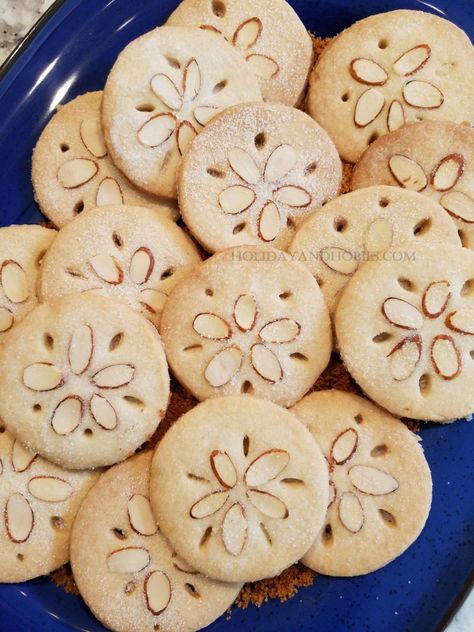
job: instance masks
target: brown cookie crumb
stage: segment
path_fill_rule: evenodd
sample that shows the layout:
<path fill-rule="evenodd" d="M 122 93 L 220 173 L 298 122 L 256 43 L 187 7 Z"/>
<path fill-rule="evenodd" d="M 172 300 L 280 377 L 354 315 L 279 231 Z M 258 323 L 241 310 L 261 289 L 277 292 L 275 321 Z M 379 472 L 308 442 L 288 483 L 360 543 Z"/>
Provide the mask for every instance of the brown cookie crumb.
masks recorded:
<path fill-rule="evenodd" d="M 284 571 L 278 576 L 273 578 L 262 580 L 258 582 L 245 584 L 240 593 L 235 603 L 240 608 L 245 609 L 251 604 L 259 607 L 264 603 L 270 599 L 279 599 L 282 603 L 296 594 L 300 588 L 307 587 L 312 585 L 316 574 L 311 570 L 301 564 L 295 564 Z"/>

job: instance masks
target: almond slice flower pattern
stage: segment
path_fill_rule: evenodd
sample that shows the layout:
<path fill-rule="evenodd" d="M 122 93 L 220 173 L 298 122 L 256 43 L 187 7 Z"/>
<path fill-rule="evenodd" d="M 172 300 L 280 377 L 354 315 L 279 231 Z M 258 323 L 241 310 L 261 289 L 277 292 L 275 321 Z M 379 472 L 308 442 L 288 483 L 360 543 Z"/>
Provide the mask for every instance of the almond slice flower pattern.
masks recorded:
<path fill-rule="evenodd" d="M 0 301 L 0 333 L 8 331 L 14 324 L 16 306 L 22 304 L 28 299 L 30 295 L 27 278 L 24 270 L 18 262 L 13 260 L 4 260 L 0 265 L 0 285 L 3 295 Z"/>
<path fill-rule="evenodd" d="M 223 545 L 230 555 L 238 556 L 242 553 L 248 538 L 248 528 L 247 513 L 249 504 L 266 518 L 275 519 L 286 519 L 289 515 L 289 510 L 283 501 L 275 495 L 261 489 L 266 484 L 276 479 L 286 468 L 290 459 L 289 453 L 284 449 L 273 448 L 263 452 L 250 463 L 241 478 L 228 452 L 214 449 L 209 456 L 211 469 L 219 485 L 218 489 L 197 500 L 190 508 L 189 515 L 194 519 L 203 519 L 213 516 L 222 515 L 222 524 L 221 531 Z M 229 502 L 232 492 L 241 486 L 244 492 L 239 498 Z"/>

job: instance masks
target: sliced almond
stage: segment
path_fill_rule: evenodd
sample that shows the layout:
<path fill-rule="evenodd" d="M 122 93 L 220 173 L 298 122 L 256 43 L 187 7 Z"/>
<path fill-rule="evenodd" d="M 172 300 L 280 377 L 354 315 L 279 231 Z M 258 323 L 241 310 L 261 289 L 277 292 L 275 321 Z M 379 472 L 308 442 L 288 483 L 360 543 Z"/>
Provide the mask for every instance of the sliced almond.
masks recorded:
<path fill-rule="evenodd" d="M 396 381 L 403 381 L 409 378 L 414 372 L 421 358 L 422 342 L 419 334 L 406 338 L 399 342 L 391 351 L 388 355 L 390 371 Z"/>
<path fill-rule="evenodd" d="M 105 254 L 97 254 L 89 260 L 89 264 L 97 275 L 105 282 L 113 285 L 117 285 L 121 283 L 123 279 L 123 272 L 112 256 Z"/>
<path fill-rule="evenodd" d="M 251 362 L 254 369 L 263 379 L 269 382 L 274 383 L 278 382 L 283 376 L 283 371 L 279 359 L 272 351 L 262 344 L 254 344 L 251 349 Z"/>
<path fill-rule="evenodd" d="M 274 495 L 264 491 L 256 490 L 248 490 L 247 495 L 249 500 L 254 507 L 268 517 L 275 519 L 285 519 L 288 517 L 289 513 L 288 509 L 284 502 Z"/>
<path fill-rule="evenodd" d="M 306 207 L 312 202 L 311 194 L 302 187 L 291 185 L 286 185 L 279 188 L 274 191 L 274 198 L 279 202 L 295 208 L 301 208 Z"/>
<path fill-rule="evenodd" d="M 294 167 L 297 161 L 297 156 L 296 152 L 292 146 L 288 144 L 281 144 L 273 150 L 268 159 L 264 169 L 264 181 L 268 183 L 272 183 L 277 181 L 286 176 Z"/>
<path fill-rule="evenodd" d="M 4 307 L 0 307 L 0 333 L 3 333 L 9 330 L 13 326 L 14 322 L 14 317 L 12 313 L 8 308 Z"/>
<path fill-rule="evenodd" d="M 236 372 L 240 369 L 243 355 L 241 350 L 235 346 L 231 346 L 219 351 L 210 361 L 205 371 L 205 377 L 211 386 L 216 387 L 220 387 L 228 383 Z"/>
<path fill-rule="evenodd" d="M 205 126 L 209 121 L 221 111 L 221 108 L 214 106 L 198 106 L 193 110 L 193 115 L 196 120 L 201 126 Z"/>
<path fill-rule="evenodd" d="M 12 452 L 11 456 L 12 466 L 15 472 L 23 472 L 27 470 L 33 462 L 37 455 L 29 450 L 24 446 L 17 440 L 15 440 L 12 447 Z"/>
<path fill-rule="evenodd" d="M 15 543 L 22 543 L 27 541 L 32 531 L 34 524 L 34 515 L 28 500 L 20 493 L 14 493 L 7 500 L 5 508 L 5 525 L 9 538 Z"/>
<path fill-rule="evenodd" d="M 140 303 L 150 312 L 154 314 L 159 313 L 162 311 L 168 297 L 165 293 L 157 290 L 151 289 L 147 289 L 140 292 Z"/>
<path fill-rule="evenodd" d="M 23 269 L 17 261 L 9 260 L 4 260 L 0 269 L 0 280 L 3 291 L 8 300 L 15 304 L 22 303 L 28 299 L 29 293 L 27 278 Z"/>
<path fill-rule="evenodd" d="M 402 127 L 405 123 L 405 115 L 404 111 L 403 106 L 398 100 L 393 100 L 388 110 L 387 117 L 387 125 L 389 132 L 394 131 Z"/>
<path fill-rule="evenodd" d="M 56 366 L 50 363 L 40 362 L 31 365 L 25 368 L 23 375 L 23 381 L 25 385 L 32 390 L 41 392 L 42 391 L 49 391 L 54 389 L 61 385 L 62 381 L 62 373 Z"/>
<path fill-rule="evenodd" d="M 247 20 L 239 25 L 233 35 L 232 44 L 237 47 L 246 50 L 252 47 L 260 37 L 263 27 L 261 20 L 256 17 Z"/>
<path fill-rule="evenodd" d="M 246 57 L 247 64 L 252 72 L 259 77 L 267 80 L 275 78 L 278 74 L 280 69 L 279 64 L 274 59 L 269 56 L 260 54 L 251 54 Z"/>
<path fill-rule="evenodd" d="M 106 430 L 112 430 L 116 428 L 118 420 L 116 412 L 113 406 L 107 399 L 100 395 L 94 394 L 91 400 L 90 405 L 92 415 L 97 424 Z"/>
<path fill-rule="evenodd" d="M 81 421 L 83 412 L 83 405 L 81 399 L 76 396 L 69 396 L 61 401 L 54 410 L 51 420 L 52 427 L 57 434 L 62 435 L 66 435 L 74 431 L 79 425 Z"/>
<path fill-rule="evenodd" d="M 230 337 L 231 331 L 227 322 L 223 318 L 212 313 L 200 313 L 194 318 L 193 325 L 193 329 L 202 337 L 214 340 L 226 339 Z"/>
<path fill-rule="evenodd" d="M 363 465 L 354 465 L 349 471 L 349 478 L 353 485 L 361 492 L 372 495 L 385 495 L 393 492 L 398 489 L 399 483 L 393 476 L 386 472 L 375 467 Z"/>
<path fill-rule="evenodd" d="M 462 366 L 462 360 L 461 355 L 452 337 L 447 335 L 438 335 L 433 340 L 431 347 L 431 359 L 436 373 L 446 380 L 450 380 L 455 378 L 460 374 Z"/>
<path fill-rule="evenodd" d="M 427 109 L 435 109 L 440 107 L 444 101 L 444 97 L 441 91 L 435 86 L 429 82 L 417 80 L 412 80 L 405 84 L 403 88 L 403 96 L 406 102 L 413 107 Z"/>
<path fill-rule="evenodd" d="M 89 366 L 92 358 L 94 342 L 93 341 L 93 333 L 91 327 L 88 325 L 81 325 L 76 328 L 71 338 L 68 353 L 69 364 L 74 374 L 79 375 L 83 373 Z"/>
<path fill-rule="evenodd" d="M 364 58 L 355 58 L 350 65 L 350 73 L 353 78 L 362 83 L 373 85 L 384 85 L 388 78 L 386 71 L 377 63 L 370 59 Z"/>
<path fill-rule="evenodd" d="M 474 223 L 474 200 L 469 196 L 459 191 L 453 191 L 443 195 L 440 200 L 440 204 L 454 217 L 468 223 Z"/>
<path fill-rule="evenodd" d="M 153 92 L 166 106 L 173 110 L 179 110 L 183 104 L 183 99 L 176 85 L 168 75 L 161 73 L 159 73 L 152 78 L 150 84 Z"/>
<path fill-rule="evenodd" d="M 107 148 L 105 143 L 99 118 L 82 119 L 80 126 L 80 135 L 84 145 L 89 152 L 97 158 L 104 158 L 107 154 Z"/>
<path fill-rule="evenodd" d="M 175 116 L 170 113 L 162 113 L 152 117 L 146 122 L 142 126 L 138 131 L 138 138 L 142 144 L 151 147 L 156 147 L 167 141 L 171 136 L 175 130 L 177 125 Z"/>
<path fill-rule="evenodd" d="M 246 471 L 244 476 L 244 480 L 249 487 L 257 487 L 265 484 L 279 476 L 287 466 L 290 460 L 290 456 L 287 450 L 275 448 L 262 453 L 251 462 Z"/>
<path fill-rule="evenodd" d="M 180 123 L 178 127 L 177 134 L 177 143 L 178 149 L 181 155 L 185 153 L 189 145 L 197 134 L 196 130 L 192 124 L 186 120 Z"/>
<path fill-rule="evenodd" d="M 394 297 L 390 297 L 385 300 L 382 306 L 382 312 L 386 319 L 392 324 L 400 328 L 410 330 L 419 329 L 423 323 L 423 316 L 417 308 L 405 300 Z"/>
<path fill-rule="evenodd" d="M 364 514 L 362 506 L 357 496 L 351 492 L 346 492 L 342 494 L 339 503 L 338 512 L 341 523 L 346 529 L 352 533 L 357 533 L 361 530 L 364 523 Z"/>
<path fill-rule="evenodd" d="M 393 176 L 399 185 L 410 190 L 421 191 L 426 188 L 428 181 L 425 173 L 422 167 L 417 162 L 406 156 L 402 155 L 393 155 L 389 160 L 388 166 Z"/>
<path fill-rule="evenodd" d="M 222 508 L 226 502 L 229 496 L 228 491 L 216 491 L 205 496 L 192 505 L 190 511 L 190 515 L 192 518 L 199 519 L 205 518 L 214 514 Z"/>
<path fill-rule="evenodd" d="M 249 184 L 257 184 L 260 179 L 260 172 L 255 162 L 248 152 L 238 147 L 233 147 L 228 153 L 228 161 L 230 166 L 235 173 L 246 182 Z"/>
<path fill-rule="evenodd" d="M 462 308 L 448 315 L 446 319 L 446 323 L 447 327 L 459 333 L 470 335 L 474 335 L 474 308 Z"/>
<path fill-rule="evenodd" d="M 211 467 L 218 481 L 226 488 L 231 489 L 237 484 L 237 473 L 234 465 L 228 454 L 219 450 L 214 450 L 210 456 L 210 461 Z"/>
<path fill-rule="evenodd" d="M 346 275 L 352 275 L 357 269 L 359 264 L 353 253 L 345 249 L 335 246 L 328 246 L 320 250 L 320 257 L 324 264 L 334 271 Z"/>
<path fill-rule="evenodd" d="M 233 185 L 223 190 L 219 195 L 219 203 L 224 213 L 231 214 L 237 214 L 246 210 L 254 203 L 256 196 L 253 190 L 243 185 Z"/>
<path fill-rule="evenodd" d="M 443 192 L 452 189 L 457 183 L 464 171 L 465 162 L 464 157 L 460 154 L 453 153 L 446 156 L 438 163 L 431 176 L 431 184 L 436 189 Z"/>
<path fill-rule="evenodd" d="M 124 201 L 121 188 L 118 182 L 113 177 L 106 177 L 101 181 L 96 194 L 96 206 L 111 205 L 121 205 Z"/>
<path fill-rule="evenodd" d="M 157 616 L 161 614 L 167 607 L 171 599 L 172 592 L 170 582 L 168 577 L 163 571 L 154 571 L 146 577 L 144 584 L 144 591 L 148 610 L 154 615 Z"/>
<path fill-rule="evenodd" d="M 148 281 L 154 269 L 154 256 L 149 248 L 142 246 L 135 251 L 131 258 L 129 273 L 131 280 L 135 283 L 140 285 Z"/>
<path fill-rule="evenodd" d="M 246 294 L 239 296 L 234 307 L 234 319 L 237 326 L 241 331 L 250 331 L 253 327 L 255 323 L 258 311 L 255 299 L 251 294 Z"/>
<path fill-rule="evenodd" d="M 358 443 L 358 432 L 353 428 L 349 428 L 339 434 L 333 442 L 331 448 L 331 458 L 336 464 L 341 465 L 347 462 L 353 455 L 357 449 Z"/>
<path fill-rule="evenodd" d="M 115 364 L 100 370 L 91 378 L 91 382 L 100 388 L 118 388 L 126 385 L 130 383 L 134 377 L 135 371 L 135 367 L 127 364 Z"/>
<path fill-rule="evenodd" d="M 281 227 L 281 219 L 279 210 L 276 204 L 269 200 L 260 211 L 257 222 L 258 234 L 261 240 L 268 242 L 273 241 L 279 234 Z"/>
<path fill-rule="evenodd" d="M 134 494 L 130 499 L 127 506 L 128 514 L 131 527 L 137 534 L 145 536 L 153 536 L 157 531 L 157 525 L 153 515 L 149 499 L 141 494 Z"/>
<path fill-rule="evenodd" d="M 377 218 L 368 227 L 365 244 L 367 252 L 377 253 L 384 252 L 392 245 L 393 237 L 393 229 L 392 224 L 387 218 Z"/>
<path fill-rule="evenodd" d="M 393 71 L 399 75 L 406 76 L 411 75 L 420 70 L 424 66 L 431 56 L 431 49 L 429 45 L 425 44 L 421 44 L 410 49 L 404 53 L 393 63 Z"/>
<path fill-rule="evenodd" d="M 238 556 L 242 551 L 246 542 L 247 536 L 248 525 L 244 510 L 240 503 L 234 503 L 227 512 L 222 523 L 222 538 L 225 548 L 231 555 Z"/>
<path fill-rule="evenodd" d="M 444 312 L 451 296 L 450 285 L 449 281 L 440 281 L 436 282 L 433 282 L 428 286 L 423 295 L 422 304 L 423 313 L 430 318 L 437 318 Z"/>
<path fill-rule="evenodd" d="M 124 547 L 126 548 L 119 549 L 110 553 L 107 559 L 107 565 L 110 572 L 115 573 L 137 573 L 143 570 L 149 565 L 151 560 L 148 550 L 143 547 Z"/>
<path fill-rule="evenodd" d="M 183 80 L 183 87 L 184 99 L 187 101 L 191 101 L 195 99 L 199 93 L 201 88 L 201 72 L 197 61 L 193 57 L 187 64 L 184 71 Z"/>
<path fill-rule="evenodd" d="M 73 488 L 70 483 L 61 478 L 53 476 L 35 476 L 28 482 L 28 490 L 34 497 L 41 501 L 54 503 L 58 502 L 62 502 L 68 499 L 73 494 Z"/>
<path fill-rule="evenodd" d="M 295 320 L 288 318 L 280 318 L 270 322 L 263 326 L 259 333 L 260 338 L 266 342 L 275 343 L 285 343 L 293 341 L 300 333 L 302 327 Z"/>
<path fill-rule="evenodd" d="M 380 91 L 374 88 L 370 88 L 362 93 L 357 102 L 354 113 L 354 122 L 359 127 L 365 127 L 375 120 L 382 110 L 385 103 L 385 97 Z"/>
<path fill-rule="evenodd" d="M 89 159 L 74 159 L 64 163 L 59 167 L 57 175 L 59 182 L 67 189 L 76 188 L 83 185 L 91 180 L 98 173 L 98 167 L 97 163 Z"/>

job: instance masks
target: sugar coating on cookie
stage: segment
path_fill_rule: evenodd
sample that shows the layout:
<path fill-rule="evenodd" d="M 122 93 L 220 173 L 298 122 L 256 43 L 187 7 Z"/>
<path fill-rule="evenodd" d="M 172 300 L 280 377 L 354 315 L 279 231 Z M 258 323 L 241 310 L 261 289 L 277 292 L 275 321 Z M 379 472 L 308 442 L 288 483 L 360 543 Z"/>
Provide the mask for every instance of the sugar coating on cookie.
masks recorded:
<path fill-rule="evenodd" d="M 474 130 L 469 126 L 443 121 L 424 121 L 410 124 L 377 140 L 363 154 L 354 169 L 351 182 L 351 188 L 356 189 L 376 184 L 385 184 L 417 191 L 439 202 L 447 212 L 455 223 L 464 246 L 474 250 Z"/>
<path fill-rule="evenodd" d="M 305 221 L 296 234 L 289 249 L 290 254 L 305 265 L 317 280 L 330 311 L 333 316 L 340 296 L 351 277 L 364 262 L 383 259 L 383 253 L 390 248 L 410 248 L 409 243 L 416 247 L 433 241 L 461 245 L 455 226 L 446 212 L 435 202 L 417 193 L 388 186 L 372 186 L 335 198 Z"/>
<path fill-rule="evenodd" d="M 102 115 L 106 144 L 116 164 L 138 186 L 152 193 L 172 198 L 176 198 L 176 171 L 182 155 L 195 135 L 222 109 L 240 102 L 262 100 L 257 80 L 237 51 L 217 33 L 196 28 L 164 26 L 154 30 L 133 41 L 121 52 L 108 77 L 104 91 Z"/>
<path fill-rule="evenodd" d="M 215 31 L 221 34 L 244 58 L 249 69 L 257 76 L 262 94 L 265 100 L 292 105 L 298 104 L 302 99 L 313 58 L 312 41 L 304 25 L 291 6 L 283 0 L 261 0 L 257 3 L 252 0 L 232 0 L 224 2 L 204 0 L 184 0 L 170 16 L 166 24 L 176 26 L 198 26 L 202 29 Z"/>
<path fill-rule="evenodd" d="M 180 418 L 171 428 L 157 447 L 152 465 L 150 483 L 150 499 L 161 529 L 177 552 L 193 566 L 208 576 L 225 581 L 252 581 L 276 575 L 303 556 L 313 543 L 322 526 L 328 502 L 328 468 L 322 452 L 305 427 L 288 411 L 270 402 L 246 395 L 213 399 L 200 404 Z"/>
<path fill-rule="evenodd" d="M 303 563 L 319 573 L 337 576 L 357 576 L 377 570 L 403 553 L 418 537 L 427 519 L 431 504 L 432 488 L 430 470 L 418 438 L 403 423 L 364 398 L 345 392 L 332 390 L 311 393 L 290 409 L 308 428 L 325 454 L 330 470 L 330 499 L 324 527 L 313 545 L 302 559 Z"/>
<path fill-rule="evenodd" d="M 420 11 L 398 10 L 370 16 L 354 24 L 340 34 L 324 52 L 312 72 L 307 103 L 309 112 L 331 135 L 344 161 L 355 162 L 371 142 L 389 132 L 397 129 L 407 122 L 425 119 L 438 119 L 470 124 L 474 122 L 474 87 L 470 72 L 474 64 L 474 49 L 467 35 L 454 24 L 438 16 Z"/>
<path fill-rule="evenodd" d="M 89 472 L 73 472 L 65 470 L 44 460 L 17 441 L 2 425 L 0 429 L 0 583 L 22 582 L 49 573 L 67 562 L 69 558 L 69 542 L 73 521 L 82 500 L 97 478 L 97 474 Z"/>
<path fill-rule="evenodd" d="M 4 377 L 0 385 L 0 415 L 8 429 L 30 449 L 66 468 L 83 469 L 110 465 L 126 458 L 151 436 L 164 416 L 169 397 L 169 380 L 166 360 L 159 335 L 151 323 L 125 305 L 104 297 L 88 294 L 76 294 L 39 305 L 6 337 L 0 351 L 0 369 Z"/>
<path fill-rule="evenodd" d="M 115 167 L 107 150 L 101 128 L 100 113 L 102 92 L 97 91 L 84 94 L 65 104 L 60 106 L 41 134 L 34 151 L 32 165 L 32 180 L 36 199 L 43 213 L 60 229 L 85 210 L 107 204 L 128 204 L 152 208 L 158 215 L 175 219 L 179 213 L 166 202 L 137 188 Z"/>
<path fill-rule="evenodd" d="M 244 246 L 215 254 L 175 287 L 168 300 L 162 316 L 161 333 L 170 365 L 176 377 L 198 399 L 246 393 L 274 401 L 283 406 L 292 405 L 308 391 L 327 365 L 332 345 L 332 337 L 328 311 L 316 281 L 302 264 L 291 260 L 289 255 L 268 247 Z"/>
<path fill-rule="evenodd" d="M 368 262 L 358 270 L 348 284 L 339 302 L 335 319 L 337 338 L 342 358 L 347 368 L 369 397 L 394 414 L 424 420 L 446 422 L 474 414 L 474 392 L 472 388 L 474 377 L 474 255 L 472 251 L 447 244 L 428 244 L 421 248 L 406 248 L 387 252 L 383 262 Z"/>
<path fill-rule="evenodd" d="M 71 540 L 71 563 L 75 580 L 82 596 L 97 618 L 114 632 L 141 632 L 149 630 L 193 632 L 207 626 L 220 616 L 234 601 L 242 584 L 217 582 L 207 578 L 194 570 L 172 550 L 157 526 L 149 503 L 149 474 L 152 452 L 144 452 L 112 468 L 100 478 L 83 503 L 76 519 Z"/>
<path fill-rule="evenodd" d="M 181 164 L 178 177 L 178 195 L 183 217 L 192 232 L 205 248 L 212 252 L 234 245 L 264 243 L 283 249 L 288 246 L 296 228 L 312 212 L 337 194 L 341 185 L 342 167 L 335 146 L 324 130 L 303 112 L 280 104 L 256 104 L 239 105 L 228 109 L 211 122 L 192 143 Z"/>
<path fill-rule="evenodd" d="M 54 248 L 50 248 L 43 261 L 40 285 L 40 295 L 44 302 L 66 294 L 90 292 L 98 293 L 124 302 L 158 326 L 163 308 L 169 294 L 176 283 L 193 269 L 202 260 L 197 249 L 185 232 L 169 219 L 159 216 L 154 210 L 130 206 L 107 206 L 94 209 L 83 214 L 72 223 L 60 230 Z"/>
<path fill-rule="evenodd" d="M 38 303 L 37 291 L 38 279 L 43 258 L 45 253 L 57 235 L 56 231 L 36 225 L 20 225 L 0 228 L 0 341 L 10 329 L 24 318 Z"/>

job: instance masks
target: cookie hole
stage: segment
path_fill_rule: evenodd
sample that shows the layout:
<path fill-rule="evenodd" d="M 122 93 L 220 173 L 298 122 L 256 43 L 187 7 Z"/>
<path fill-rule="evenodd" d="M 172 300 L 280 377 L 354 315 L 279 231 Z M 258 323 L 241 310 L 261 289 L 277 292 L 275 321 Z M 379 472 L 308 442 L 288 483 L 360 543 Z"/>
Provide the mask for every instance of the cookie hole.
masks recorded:
<path fill-rule="evenodd" d="M 190 583 L 185 583 L 185 587 L 190 595 L 196 598 L 200 598 L 200 595 L 198 591 L 194 585 Z"/>
<path fill-rule="evenodd" d="M 45 254 L 46 254 L 46 250 L 44 250 L 40 252 L 36 259 L 36 260 L 35 264 L 37 268 L 40 268 Z"/>
<path fill-rule="evenodd" d="M 181 65 L 178 59 L 169 55 L 165 55 L 165 59 L 168 64 L 173 68 L 176 69 L 180 69 L 181 67 Z"/>
<path fill-rule="evenodd" d="M 213 0 L 212 5 L 212 11 L 216 17 L 223 18 L 226 14 L 226 7 L 224 3 L 220 0 Z"/>
<path fill-rule="evenodd" d="M 250 440 L 248 436 L 249 435 L 245 435 L 243 439 L 243 453 L 245 457 L 247 457 L 249 452 Z"/>
<path fill-rule="evenodd" d="M 287 300 L 292 297 L 292 293 L 290 291 L 286 291 L 284 292 L 279 294 L 279 298 L 282 300 Z"/>
<path fill-rule="evenodd" d="M 468 296 L 474 293 L 474 279 L 468 279 L 463 285 L 460 292 L 461 296 Z"/>
<path fill-rule="evenodd" d="M 65 528 L 65 523 L 62 517 L 58 516 L 51 516 L 50 521 L 52 528 L 57 530 L 61 530 Z"/>
<path fill-rule="evenodd" d="M 225 177 L 225 173 L 222 171 L 218 169 L 213 167 L 209 167 L 206 171 L 210 176 L 215 178 L 222 179 Z"/>
<path fill-rule="evenodd" d="M 354 421 L 358 424 L 360 425 L 363 421 L 363 416 L 361 414 L 357 414 L 354 418 Z"/>
<path fill-rule="evenodd" d="M 294 478 L 285 478 L 281 480 L 281 483 L 289 485 L 294 486 L 304 485 L 304 481 L 300 479 Z"/>
<path fill-rule="evenodd" d="M 126 595 L 130 595 L 135 591 L 136 587 L 136 582 L 134 581 L 129 581 L 126 585 L 124 589 L 125 596 Z"/>
<path fill-rule="evenodd" d="M 118 528 L 112 528 L 111 531 L 114 536 L 118 539 L 121 540 L 125 540 L 128 536 L 127 532 L 125 530 Z"/>
<path fill-rule="evenodd" d="M 156 632 L 160 632 L 160 624 L 154 624 L 153 630 Z"/>
<path fill-rule="evenodd" d="M 431 383 L 431 378 L 429 374 L 423 374 L 419 379 L 419 389 L 421 394 L 423 395 L 427 393 L 430 389 Z"/>
<path fill-rule="evenodd" d="M 254 388 L 251 382 L 247 380 L 243 382 L 241 386 L 241 393 L 248 394 L 253 394 L 254 392 Z"/>
<path fill-rule="evenodd" d="M 145 402 L 140 399 L 136 397 L 127 395 L 123 396 L 123 400 L 129 404 L 130 405 L 140 409 L 142 411 L 145 407 Z"/>
<path fill-rule="evenodd" d="M 295 229 L 295 223 L 292 218 L 288 217 L 287 216 L 287 221 L 286 223 L 288 228 L 293 229 Z"/>
<path fill-rule="evenodd" d="M 122 344 L 124 336 L 123 332 L 119 332 L 110 340 L 109 347 L 109 351 L 112 351 L 111 352 L 115 350 Z"/>
<path fill-rule="evenodd" d="M 392 334 L 388 332 L 381 332 L 373 337 L 372 340 L 375 343 L 381 343 L 391 339 L 392 338 Z"/>
<path fill-rule="evenodd" d="M 389 41 L 386 39 L 388 38 L 381 38 L 378 43 L 378 47 L 383 50 L 387 48 L 389 44 Z"/>
<path fill-rule="evenodd" d="M 388 511 L 384 509 L 379 508 L 379 512 L 382 519 L 389 525 L 394 527 L 397 526 L 397 522 L 393 514 Z"/>
<path fill-rule="evenodd" d="M 67 143 L 62 143 L 61 142 L 60 147 L 61 152 L 65 153 L 65 152 L 69 151 L 70 147 Z"/>
<path fill-rule="evenodd" d="M 308 361 L 308 357 L 305 355 L 299 352 L 295 352 L 290 354 L 290 358 L 300 361 Z"/>
<path fill-rule="evenodd" d="M 235 235 L 238 234 L 244 230 L 247 224 L 245 223 L 247 222 L 242 222 L 234 226 L 232 233 Z"/>
<path fill-rule="evenodd" d="M 470 352 L 470 356 L 474 361 L 474 350 L 471 350 Z"/>
<path fill-rule="evenodd" d="M 367 145 L 369 145 L 373 143 L 374 141 L 378 139 L 380 135 L 379 132 L 375 131 L 368 137 L 367 141 Z"/>
<path fill-rule="evenodd" d="M 424 116 L 423 116 L 419 114 L 415 116 L 415 119 L 418 121 L 422 121 L 424 120 Z"/>
<path fill-rule="evenodd" d="M 43 343 L 45 347 L 48 351 L 52 351 L 54 348 L 54 339 L 52 335 L 48 333 L 45 333 L 43 337 Z"/>
<path fill-rule="evenodd" d="M 267 541 L 270 546 L 272 546 L 272 540 L 269 532 L 265 525 L 262 523 L 260 523 L 260 528 Z"/>
<path fill-rule="evenodd" d="M 388 447 L 384 444 L 380 444 L 372 449 L 370 453 L 372 457 L 376 457 L 383 456 L 388 453 Z"/>
<path fill-rule="evenodd" d="M 75 204 L 73 211 L 75 216 L 76 215 L 79 215 L 84 209 L 84 203 L 82 200 Z"/>
<path fill-rule="evenodd" d="M 317 162 L 313 162 L 309 164 L 305 167 L 304 174 L 306 176 L 313 174 L 316 170 L 318 165 L 317 166 Z"/>
<path fill-rule="evenodd" d="M 390 203 L 389 199 L 385 198 L 381 198 L 379 201 L 379 206 L 382 208 L 387 208 Z"/>
<path fill-rule="evenodd" d="M 0 426 L 0 434 L 4 433 L 5 432 L 5 428 L 4 426 Z"/>
<path fill-rule="evenodd" d="M 213 90 L 213 94 L 217 94 L 219 93 L 227 86 L 228 82 L 226 79 L 219 82 L 214 86 Z"/>
<path fill-rule="evenodd" d="M 341 101 L 346 102 L 348 102 L 350 98 L 350 93 L 348 90 L 341 95 Z"/>
<path fill-rule="evenodd" d="M 80 272 L 72 268 L 66 268 L 65 270 L 66 274 L 67 274 L 73 277 L 78 278 L 85 279 L 86 277 Z"/>
<path fill-rule="evenodd" d="M 168 268 L 162 273 L 160 279 L 163 280 L 167 279 L 172 277 L 175 271 L 174 268 Z"/>
<path fill-rule="evenodd" d="M 461 228 L 459 231 L 458 229 L 458 235 L 461 241 L 462 246 L 467 248 L 468 246 L 468 242 L 467 237 L 465 233 Z"/>
<path fill-rule="evenodd" d="M 346 219 L 342 217 L 337 217 L 334 221 L 333 225 L 336 232 L 343 232 L 346 230 L 347 226 L 347 221 Z"/>
<path fill-rule="evenodd" d="M 432 225 L 432 221 L 431 218 L 425 218 L 416 224 L 413 229 L 413 234 L 417 237 L 427 233 L 431 229 Z"/>
<path fill-rule="evenodd" d="M 33 407 L 33 411 L 36 412 L 41 412 L 42 408 L 40 404 L 34 404 Z"/>
<path fill-rule="evenodd" d="M 24 555 L 20 553 L 18 553 L 17 556 L 16 555 L 18 561 L 24 561 Z"/>
<path fill-rule="evenodd" d="M 333 536 L 331 524 L 327 524 L 322 532 L 322 544 L 326 546 L 332 544 L 333 538 Z"/>
<path fill-rule="evenodd" d="M 266 134 L 264 132 L 260 132 L 255 136 L 254 141 L 255 147 L 260 150 L 264 148 L 266 144 L 267 140 Z"/>
<path fill-rule="evenodd" d="M 86 428 L 83 433 L 84 435 L 88 437 L 92 437 L 93 436 L 93 432 L 92 429 L 88 428 Z"/>
<path fill-rule="evenodd" d="M 314 277 L 316 281 L 320 288 L 322 288 L 324 284 L 324 280 L 320 277 L 316 275 Z"/>
<path fill-rule="evenodd" d="M 203 534 L 201 538 L 200 545 L 200 547 L 204 546 L 208 541 L 210 538 L 212 534 L 213 529 L 212 526 L 208 526 L 210 527 L 207 527 Z"/>
<path fill-rule="evenodd" d="M 187 475 L 188 479 L 196 481 L 205 482 L 209 482 L 208 479 L 205 478 L 201 476 L 197 475 L 193 473 L 188 473 Z"/>
<path fill-rule="evenodd" d="M 196 352 L 201 350 L 202 348 L 202 344 L 192 344 L 194 345 L 190 345 L 184 348 L 183 349 L 184 352 Z"/>
<path fill-rule="evenodd" d="M 140 112 L 153 112 L 155 109 L 154 105 L 149 103 L 145 103 L 136 106 L 136 110 Z"/>
<path fill-rule="evenodd" d="M 205 291 L 205 295 L 211 297 L 215 294 L 214 293 L 212 289 L 208 288 Z"/>
<path fill-rule="evenodd" d="M 398 277 L 397 281 L 401 288 L 408 292 L 412 292 L 416 291 L 416 289 L 414 283 L 410 280 L 404 277 Z"/>
<path fill-rule="evenodd" d="M 112 240 L 115 246 L 119 249 L 121 249 L 123 246 L 123 240 L 119 233 L 115 232 L 114 232 L 112 236 Z"/>

